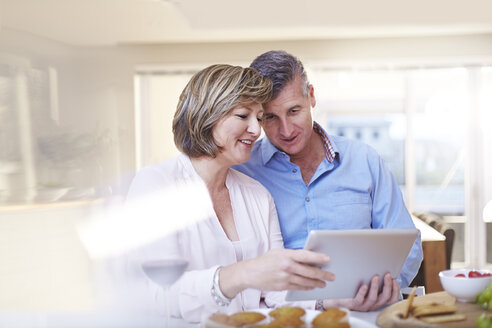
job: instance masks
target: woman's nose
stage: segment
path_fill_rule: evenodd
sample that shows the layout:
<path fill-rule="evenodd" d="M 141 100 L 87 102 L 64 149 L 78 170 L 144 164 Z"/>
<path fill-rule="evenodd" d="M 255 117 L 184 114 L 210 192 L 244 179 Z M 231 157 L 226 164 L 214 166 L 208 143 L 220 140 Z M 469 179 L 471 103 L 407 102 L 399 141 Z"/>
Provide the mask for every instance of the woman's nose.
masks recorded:
<path fill-rule="evenodd" d="M 261 132 L 261 127 L 257 119 L 256 118 L 252 118 L 254 119 L 251 119 L 249 124 L 248 127 L 248 132 L 255 136 L 259 136 Z"/>

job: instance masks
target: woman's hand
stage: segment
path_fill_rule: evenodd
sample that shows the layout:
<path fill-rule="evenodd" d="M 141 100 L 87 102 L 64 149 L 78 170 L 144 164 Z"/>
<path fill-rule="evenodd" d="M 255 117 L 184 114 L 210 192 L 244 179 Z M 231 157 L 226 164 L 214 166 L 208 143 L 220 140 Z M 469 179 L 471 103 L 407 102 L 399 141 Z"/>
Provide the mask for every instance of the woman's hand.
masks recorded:
<path fill-rule="evenodd" d="M 301 290 L 311 289 L 325 286 L 325 280 L 333 281 L 335 278 L 334 274 L 320 269 L 314 266 L 325 264 L 330 261 L 327 255 L 306 250 L 274 249 L 254 259 L 247 260 L 222 268 L 220 272 L 219 282 L 221 290 L 225 296 L 232 298 L 244 289 L 251 288 L 262 290 L 286 290 L 290 289 Z"/>
<path fill-rule="evenodd" d="M 400 296 L 400 288 L 396 279 L 392 279 L 391 275 L 388 273 L 384 275 L 383 289 L 379 294 L 379 287 L 380 277 L 377 275 L 371 279 L 370 286 L 364 285 L 360 287 L 356 295 L 353 299 L 342 299 L 324 300 L 323 305 L 325 309 L 329 307 L 344 307 L 350 310 L 367 312 L 368 311 L 374 311 L 379 309 L 384 306 L 397 302 Z"/>

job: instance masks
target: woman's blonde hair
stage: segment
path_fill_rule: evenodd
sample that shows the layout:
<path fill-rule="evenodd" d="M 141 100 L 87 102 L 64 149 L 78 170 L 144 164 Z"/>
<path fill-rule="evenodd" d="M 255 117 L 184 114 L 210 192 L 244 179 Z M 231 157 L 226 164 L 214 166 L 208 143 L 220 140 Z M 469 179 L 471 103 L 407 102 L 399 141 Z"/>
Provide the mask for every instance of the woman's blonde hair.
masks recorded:
<path fill-rule="evenodd" d="M 218 64 L 210 66 L 194 74 L 182 92 L 180 96 L 173 122 L 174 141 L 178 149 L 182 152 L 193 158 L 204 156 L 214 157 L 221 149 L 214 140 L 212 132 L 214 126 L 221 118 L 228 114 L 237 106 L 258 103 L 262 104 L 270 100 L 272 91 L 272 84 L 269 78 L 262 77 L 254 68 Z"/>

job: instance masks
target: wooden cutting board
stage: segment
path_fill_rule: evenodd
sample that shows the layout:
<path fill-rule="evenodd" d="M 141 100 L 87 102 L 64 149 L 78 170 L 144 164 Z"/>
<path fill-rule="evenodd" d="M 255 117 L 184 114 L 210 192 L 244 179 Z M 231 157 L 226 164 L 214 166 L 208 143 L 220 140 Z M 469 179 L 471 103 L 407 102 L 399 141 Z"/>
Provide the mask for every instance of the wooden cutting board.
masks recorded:
<path fill-rule="evenodd" d="M 455 298 L 446 292 L 437 292 L 414 298 L 414 304 L 434 302 L 437 302 L 449 305 L 455 304 L 458 308 L 458 313 L 466 314 L 467 318 L 465 321 L 453 322 L 438 324 L 429 324 L 412 317 L 402 320 L 401 315 L 407 305 L 408 300 L 403 300 L 388 307 L 382 311 L 377 318 L 376 322 L 378 326 L 383 328 L 400 327 L 456 327 L 456 328 L 471 327 L 476 328 L 476 320 L 479 315 L 487 311 L 474 303 L 466 303 L 456 302 Z"/>

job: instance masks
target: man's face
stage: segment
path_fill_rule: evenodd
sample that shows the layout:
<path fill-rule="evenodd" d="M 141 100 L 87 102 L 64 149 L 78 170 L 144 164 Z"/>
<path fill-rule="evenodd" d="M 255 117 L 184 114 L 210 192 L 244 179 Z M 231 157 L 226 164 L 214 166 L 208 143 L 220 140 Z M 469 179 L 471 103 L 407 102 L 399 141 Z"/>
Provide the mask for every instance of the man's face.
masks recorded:
<path fill-rule="evenodd" d="M 265 133 L 274 146 L 292 157 L 302 156 L 312 138 L 313 128 L 313 122 L 311 112 L 311 108 L 315 106 L 315 101 L 313 87 L 309 86 L 308 96 L 303 94 L 302 81 L 301 77 L 297 77 L 287 84 L 277 97 L 265 104 L 262 125 Z"/>

